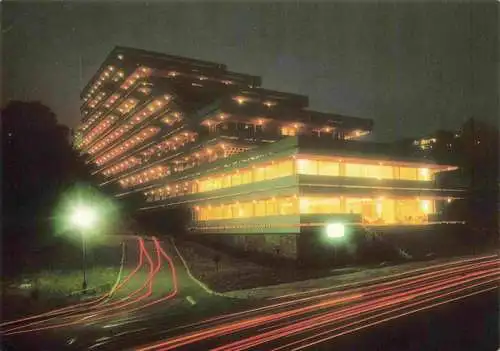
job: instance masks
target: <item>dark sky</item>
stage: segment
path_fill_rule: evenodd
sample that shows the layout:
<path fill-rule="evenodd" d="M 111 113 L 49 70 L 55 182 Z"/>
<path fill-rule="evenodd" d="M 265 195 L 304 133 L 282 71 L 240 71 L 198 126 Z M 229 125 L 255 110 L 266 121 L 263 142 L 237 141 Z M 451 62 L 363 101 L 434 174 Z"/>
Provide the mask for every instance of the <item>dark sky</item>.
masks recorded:
<path fill-rule="evenodd" d="M 498 116 L 497 91 L 497 5 L 439 4 L 353 4 L 328 2 L 300 4 L 289 2 L 263 3 L 226 2 L 222 3 L 185 3 L 71 2 L 61 3 L 3 3 L 3 51 L 3 92 L 4 103 L 10 99 L 41 100 L 56 112 L 60 121 L 72 127 L 79 121 L 79 92 L 114 45 L 130 46 L 224 63 L 232 70 L 262 76 L 265 88 L 309 95 L 311 108 L 323 111 L 375 119 L 375 138 L 380 140 L 427 134 L 438 128 L 458 128 L 465 119 L 472 116 L 495 123 Z"/>

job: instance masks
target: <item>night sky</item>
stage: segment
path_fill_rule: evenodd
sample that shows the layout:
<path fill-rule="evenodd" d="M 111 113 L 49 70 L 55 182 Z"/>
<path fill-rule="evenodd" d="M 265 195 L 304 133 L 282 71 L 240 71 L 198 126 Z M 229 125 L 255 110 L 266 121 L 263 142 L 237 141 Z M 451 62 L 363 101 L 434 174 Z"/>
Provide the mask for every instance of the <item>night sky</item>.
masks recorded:
<path fill-rule="evenodd" d="M 133 3 L 116 1 L 103 3 L 69 2 L 61 3 L 3 3 L 2 20 L 3 58 L 3 105 L 10 99 L 39 100 L 51 107 L 61 122 L 73 128 L 79 120 L 79 92 L 115 45 L 128 46 L 224 63 L 230 70 L 262 76 L 264 88 L 309 95 L 311 109 L 375 119 L 374 138 L 380 141 L 427 134 L 439 128 L 456 129 L 466 118 L 473 117 L 495 123 L 498 116 L 497 90 L 497 2 L 488 5 L 448 4 L 354 4 L 323 2 L 317 4 L 284 2 L 266 3 L 227 2 L 221 3 Z"/>

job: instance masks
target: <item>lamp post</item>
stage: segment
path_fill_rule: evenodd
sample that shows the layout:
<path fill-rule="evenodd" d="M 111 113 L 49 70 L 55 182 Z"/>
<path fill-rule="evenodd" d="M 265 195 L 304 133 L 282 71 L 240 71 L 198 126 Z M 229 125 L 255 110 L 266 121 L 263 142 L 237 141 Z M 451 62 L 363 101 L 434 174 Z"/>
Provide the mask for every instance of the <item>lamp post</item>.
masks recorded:
<path fill-rule="evenodd" d="M 97 217 L 96 212 L 89 206 L 80 205 L 75 207 L 71 215 L 71 221 L 74 226 L 79 232 L 81 236 L 82 240 L 82 262 L 83 276 L 82 289 L 85 294 L 87 287 L 86 264 L 86 236 L 91 228 L 92 229 L 95 224 Z"/>
<path fill-rule="evenodd" d="M 326 231 L 326 235 L 329 239 L 339 241 L 339 240 L 343 240 L 345 236 L 345 225 L 342 223 L 331 223 L 327 224 L 325 229 Z M 334 256 L 335 264 L 337 264 L 338 260 L 338 251 L 337 246 L 337 242 L 333 244 Z"/>

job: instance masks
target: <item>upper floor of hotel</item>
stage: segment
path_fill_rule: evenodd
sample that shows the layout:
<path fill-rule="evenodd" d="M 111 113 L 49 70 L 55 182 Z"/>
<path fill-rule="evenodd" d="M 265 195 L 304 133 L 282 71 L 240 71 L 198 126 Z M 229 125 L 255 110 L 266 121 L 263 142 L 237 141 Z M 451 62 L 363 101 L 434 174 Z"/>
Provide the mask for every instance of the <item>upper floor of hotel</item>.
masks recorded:
<path fill-rule="evenodd" d="M 76 131 L 74 144 L 94 167 L 94 172 L 102 175 L 106 179 L 104 183 L 117 182 L 123 189 L 140 188 L 160 182 L 185 171 L 289 137 L 300 137 L 302 141 L 308 139 L 313 148 L 317 146 L 337 155 L 344 149 L 358 148 L 356 140 L 370 133 L 373 127 L 373 120 L 310 110 L 307 96 L 264 89 L 260 77 L 230 71 L 222 64 L 168 55 L 130 48 L 116 47 L 107 57 L 99 69 L 82 91 L 81 123 Z M 362 147 L 368 158 L 371 150 L 380 150 L 382 145 L 362 142 Z M 389 150 L 384 146 L 384 157 L 388 157 Z"/>

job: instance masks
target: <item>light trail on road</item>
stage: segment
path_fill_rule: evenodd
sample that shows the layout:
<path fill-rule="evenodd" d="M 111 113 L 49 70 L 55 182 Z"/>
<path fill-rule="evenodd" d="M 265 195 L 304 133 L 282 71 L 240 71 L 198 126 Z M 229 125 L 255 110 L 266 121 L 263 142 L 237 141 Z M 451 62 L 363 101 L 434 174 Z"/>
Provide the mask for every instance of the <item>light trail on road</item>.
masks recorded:
<path fill-rule="evenodd" d="M 325 332 L 319 333 L 307 338 L 272 349 L 273 350 L 281 350 L 285 349 L 290 350 L 299 350 L 313 346 L 317 344 L 325 342 L 340 336 L 348 334 L 398 318 L 410 315 L 421 311 L 430 309 L 441 305 L 470 297 L 479 294 L 495 290 L 498 287 L 491 287 L 456 297 L 447 299 L 440 302 L 434 303 L 418 308 L 410 309 L 406 312 L 377 320 L 373 322 L 338 333 L 332 335 L 332 331 L 362 323 L 391 313 L 421 304 L 422 302 L 412 304 L 374 315 L 374 316 L 362 319 Z M 443 294 L 439 297 L 442 297 L 469 289 L 470 288 L 465 288 L 449 293 Z M 435 300 L 431 297 L 423 302 Z M 302 344 L 301 346 L 292 348 L 290 346 Z M 494 279 L 489 282 L 497 281 Z M 312 339 L 317 339 L 313 341 L 309 341 Z M 483 284 L 477 284 L 478 286 Z"/>
<path fill-rule="evenodd" d="M 143 265 L 143 259 L 144 255 L 143 250 L 144 240 L 140 237 L 136 237 L 139 247 L 139 256 L 138 263 L 134 270 L 128 274 L 126 278 L 113 290 L 94 300 L 82 303 L 78 303 L 35 315 L 30 316 L 10 321 L 5 322 L 0 324 L 0 327 L 4 327 L 10 325 L 17 324 L 31 320 L 37 319 L 45 317 L 50 317 L 54 316 L 55 318 L 62 314 L 77 312 L 95 304 L 102 303 L 114 293 L 115 293 L 131 279 Z"/>
<path fill-rule="evenodd" d="M 382 316 L 387 313 L 418 306 L 419 311 L 439 303 L 446 295 L 471 294 L 471 290 L 493 284 L 497 287 L 500 274 L 498 255 L 452 262 L 422 269 L 416 275 L 408 277 L 403 274 L 394 275 L 392 280 L 348 290 L 324 293 L 324 289 L 312 296 L 298 298 L 268 306 L 216 317 L 186 326 L 186 330 L 197 326 L 198 330 L 182 335 L 172 337 L 166 340 L 138 348 L 142 351 L 179 349 L 184 347 L 230 351 L 242 350 L 250 348 L 266 349 L 266 344 L 293 338 L 299 338 L 304 334 L 308 337 L 315 333 L 330 333 L 337 329 L 323 330 L 336 323 L 342 328 L 357 324 L 369 317 Z M 239 337 L 238 341 L 221 343 L 221 337 L 231 337 Z"/>
<path fill-rule="evenodd" d="M 145 246 L 143 238 L 140 241 L 140 258 L 145 256 L 150 268 L 148 276 L 141 287 L 125 297 L 111 303 L 101 304 L 89 307 L 84 310 L 72 311 L 69 315 L 57 316 L 51 316 L 45 319 L 11 328 L 2 333 L 6 336 L 61 328 L 84 323 L 93 323 L 102 321 L 123 313 L 128 313 L 151 306 L 158 303 L 163 302 L 176 296 L 178 292 L 178 285 L 175 267 L 171 258 L 166 254 L 157 238 L 152 238 L 156 255 L 156 263 L 154 263 Z M 164 297 L 141 304 L 139 303 L 151 296 L 153 292 L 154 279 L 162 267 L 163 259 L 167 260 L 172 280 L 172 291 Z M 57 318 L 57 323 L 33 328 L 28 328 L 51 321 Z M 134 275 L 143 265 L 143 259 L 141 258 L 137 270 L 134 270 Z M 147 289 L 145 293 L 138 297 L 132 299 L 135 295 Z M 139 305 L 131 308 L 125 308 L 132 305 Z"/>
<path fill-rule="evenodd" d="M 486 264 L 493 264 L 486 262 L 481 262 L 481 260 L 495 258 L 498 256 L 491 255 L 468 259 L 464 259 L 410 271 L 411 272 L 426 272 L 416 276 L 411 276 L 392 280 L 387 282 L 387 278 L 379 278 L 365 281 L 366 285 L 360 287 L 359 283 L 347 284 L 350 286 L 355 284 L 355 288 L 346 290 L 327 292 L 307 297 L 297 298 L 286 301 L 233 313 L 225 314 L 207 319 L 191 324 L 170 329 L 170 331 L 186 328 L 191 328 L 201 326 L 206 326 L 208 324 L 218 322 L 230 322 L 236 318 L 257 313 L 267 312 L 276 312 L 281 308 L 294 305 L 298 306 L 306 302 L 328 297 L 341 296 L 362 291 L 366 294 L 367 285 L 376 282 L 381 283 L 371 285 L 371 288 L 381 288 L 370 293 L 382 292 L 395 287 L 395 283 L 403 284 L 416 283 L 427 277 L 432 277 L 436 278 L 464 269 L 458 265 L 469 264 L 468 268 L 477 267 Z M 405 273 L 391 275 L 392 278 L 397 278 L 409 274 Z M 315 291 L 320 292 L 325 291 L 325 289 L 316 289 Z"/>
<path fill-rule="evenodd" d="M 452 283 L 444 284 L 441 282 L 432 285 L 437 287 L 431 290 L 428 286 L 417 289 L 410 292 L 401 293 L 395 296 L 394 295 L 352 307 L 310 318 L 298 323 L 294 323 L 286 327 L 277 328 L 266 333 L 264 333 L 213 349 L 215 351 L 229 351 L 244 350 L 278 339 L 284 338 L 308 331 L 320 328 L 333 323 L 354 318 L 358 318 L 372 312 L 380 310 L 404 303 L 424 295 L 440 291 L 478 280 L 475 276 L 469 279 L 451 279 Z M 479 273 L 471 275 L 485 277 L 498 276 L 500 269 L 489 270 L 485 275 Z"/>

